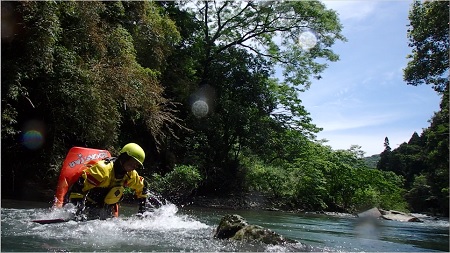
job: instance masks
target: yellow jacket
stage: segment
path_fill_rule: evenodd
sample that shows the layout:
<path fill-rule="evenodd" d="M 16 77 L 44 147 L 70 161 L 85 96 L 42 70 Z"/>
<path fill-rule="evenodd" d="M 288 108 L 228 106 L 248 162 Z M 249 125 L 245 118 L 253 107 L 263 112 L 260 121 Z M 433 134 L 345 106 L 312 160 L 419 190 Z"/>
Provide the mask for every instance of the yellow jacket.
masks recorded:
<path fill-rule="evenodd" d="M 144 178 L 138 175 L 137 171 L 132 171 L 125 174 L 125 176 L 121 179 L 117 179 L 115 178 L 113 166 L 114 162 L 112 161 L 106 163 L 103 159 L 87 169 L 83 171 L 82 176 L 84 179 L 84 185 L 82 191 L 86 192 L 96 187 L 105 188 L 111 188 L 119 186 L 128 187 L 135 190 L 136 196 L 139 198 L 144 198 L 147 196 L 143 193 L 144 183 Z"/>

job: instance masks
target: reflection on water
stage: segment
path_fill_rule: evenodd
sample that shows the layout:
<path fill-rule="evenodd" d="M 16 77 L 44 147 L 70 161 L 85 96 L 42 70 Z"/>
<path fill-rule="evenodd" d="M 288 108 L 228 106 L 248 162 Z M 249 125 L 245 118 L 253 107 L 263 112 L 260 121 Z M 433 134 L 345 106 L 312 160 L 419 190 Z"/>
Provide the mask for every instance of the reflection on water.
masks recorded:
<path fill-rule="evenodd" d="M 166 204 L 144 218 L 135 217 L 137 206 L 123 206 L 121 217 L 102 221 L 98 220 L 83 222 L 70 222 L 42 225 L 30 221 L 34 219 L 44 219 L 65 218 L 71 211 L 64 209 L 54 210 L 50 209 L 51 204 L 43 203 L 2 200 L 1 219 L 2 234 L 1 247 L 2 251 L 138 251 L 192 251 L 196 252 L 227 251 L 263 251 L 270 252 L 311 250 L 311 248 L 304 248 L 299 244 L 275 246 L 251 242 L 235 242 L 214 239 L 213 234 L 218 223 L 225 214 L 236 213 L 244 217 L 249 223 L 264 226 L 286 237 L 313 246 L 312 251 L 360 251 L 371 252 L 413 251 L 417 252 L 448 251 L 449 229 L 448 220 L 436 221 L 422 217 L 424 223 L 405 223 L 382 220 L 368 220 L 364 221 L 351 217 L 343 217 L 313 214 L 297 214 L 265 211 L 231 210 L 185 207 L 180 209 L 172 204 Z"/>

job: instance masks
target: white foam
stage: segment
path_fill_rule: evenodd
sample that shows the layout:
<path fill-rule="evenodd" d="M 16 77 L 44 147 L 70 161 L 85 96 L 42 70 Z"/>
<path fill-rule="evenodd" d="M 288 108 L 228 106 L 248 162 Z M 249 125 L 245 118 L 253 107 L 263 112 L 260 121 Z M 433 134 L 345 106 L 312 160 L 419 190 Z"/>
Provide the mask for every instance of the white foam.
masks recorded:
<path fill-rule="evenodd" d="M 131 218 L 127 220 L 123 220 L 121 225 L 133 229 L 140 229 L 151 230 L 164 231 L 178 229 L 200 229 L 209 228 L 209 226 L 190 217 L 186 215 L 181 215 L 177 214 L 178 208 L 173 204 L 168 204 L 160 207 L 153 212 L 145 212 L 143 218 L 135 217 Z"/>

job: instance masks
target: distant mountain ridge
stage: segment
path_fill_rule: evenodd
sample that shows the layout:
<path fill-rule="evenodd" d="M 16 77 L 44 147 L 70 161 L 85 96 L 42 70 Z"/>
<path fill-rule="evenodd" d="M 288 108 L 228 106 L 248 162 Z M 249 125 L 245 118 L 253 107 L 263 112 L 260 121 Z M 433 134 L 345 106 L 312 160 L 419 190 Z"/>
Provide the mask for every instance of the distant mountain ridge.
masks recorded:
<path fill-rule="evenodd" d="M 377 155 L 373 155 L 369 157 L 365 157 L 363 158 L 366 164 L 371 168 L 376 168 L 377 166 L 377 164 L 380 159 L 380 154 L 375 154 Z"/>

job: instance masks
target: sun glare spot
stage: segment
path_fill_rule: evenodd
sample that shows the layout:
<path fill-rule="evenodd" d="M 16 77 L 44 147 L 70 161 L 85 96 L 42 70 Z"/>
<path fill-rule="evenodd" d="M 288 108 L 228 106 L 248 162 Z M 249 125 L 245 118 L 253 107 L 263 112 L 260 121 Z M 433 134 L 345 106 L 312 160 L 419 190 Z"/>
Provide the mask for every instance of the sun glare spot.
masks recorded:
<path fill-rule="evenodd" d="M 30 130 L 24 133 L 22 141 L 23 141 L 23 145 L 29 149 L 33 149 L 31 150 L 37 149 L 41 147 L 44 141 L 43 135 L 38 131 L 36 130 Z"/>
<path fill-rule="evenodd" d="M 209 108 L 208 104 L 205 101 L 201 100 L 197 100 L 192 104 L 192 108 L 191 109 L 193 114 L 198 118 L 200 118 L 205 116 L 208 114 Z"/>
<path fill-rule="evenodd" d="M 309 31 L 306 31 L 301 33 L 298 40 L 300 47 L 304 50 L 309 50 L 313 48 L 317 43 L 317 38 L 315 34 L 313 32 Z"/>

